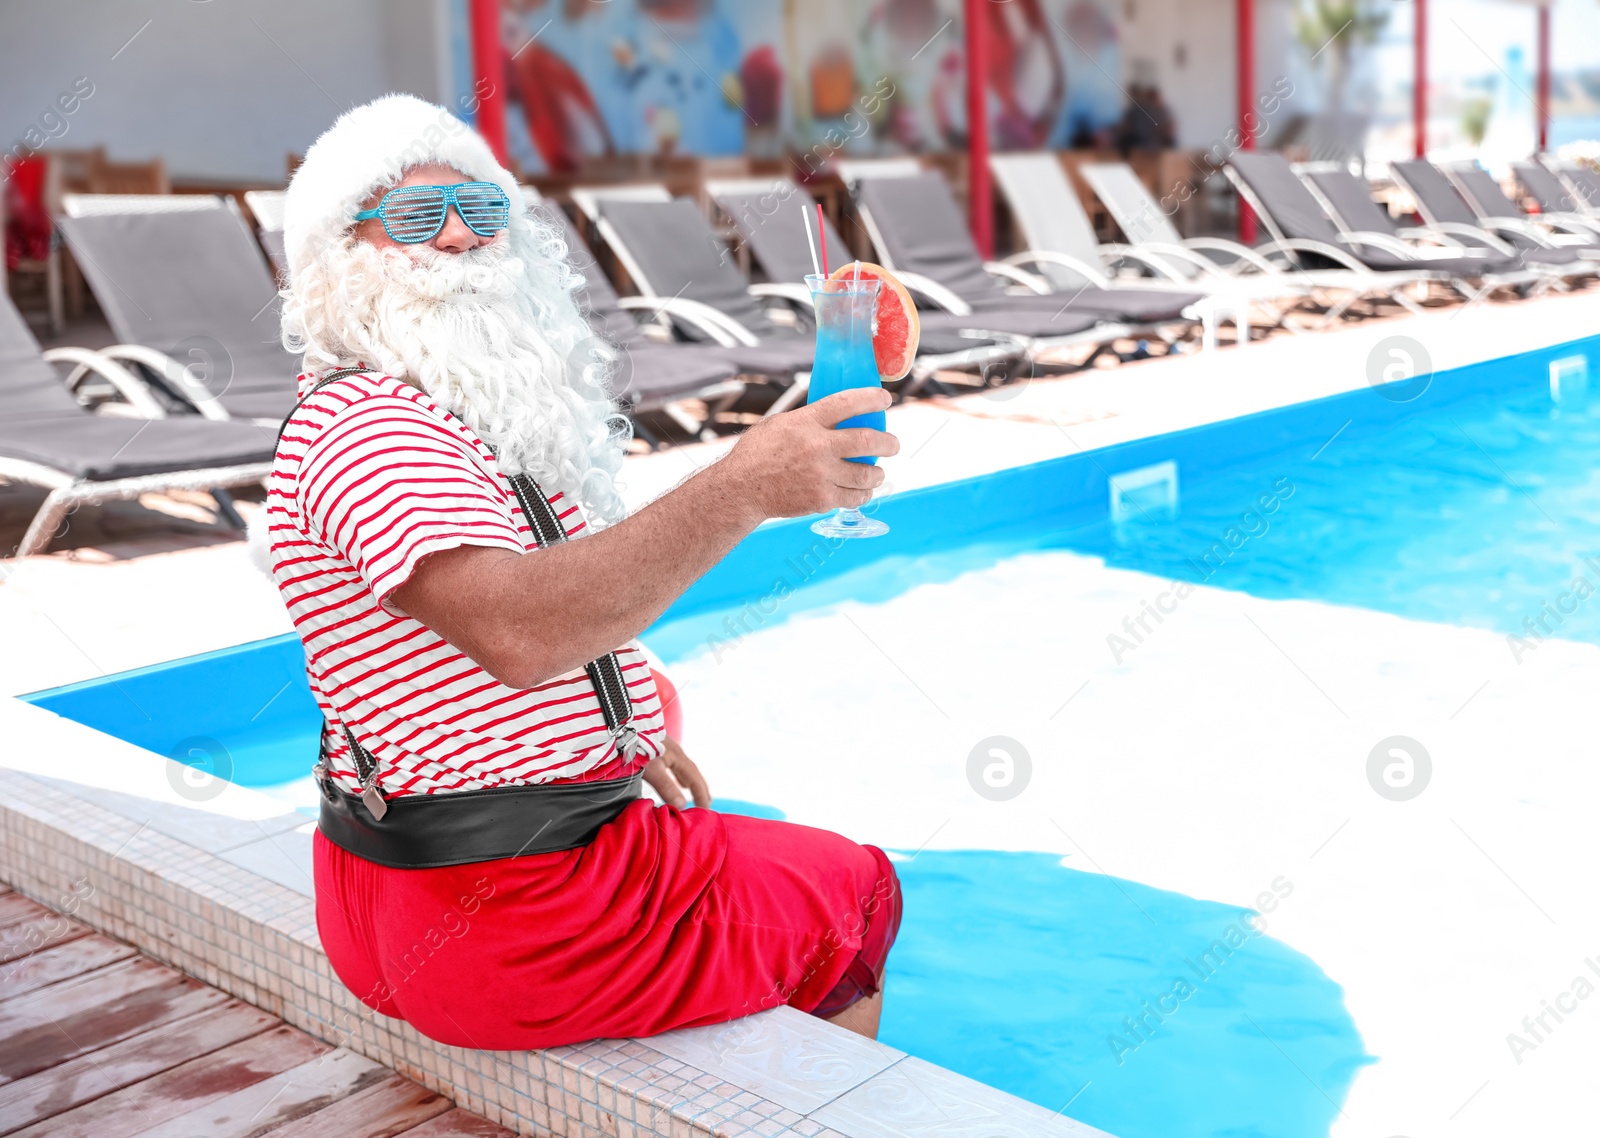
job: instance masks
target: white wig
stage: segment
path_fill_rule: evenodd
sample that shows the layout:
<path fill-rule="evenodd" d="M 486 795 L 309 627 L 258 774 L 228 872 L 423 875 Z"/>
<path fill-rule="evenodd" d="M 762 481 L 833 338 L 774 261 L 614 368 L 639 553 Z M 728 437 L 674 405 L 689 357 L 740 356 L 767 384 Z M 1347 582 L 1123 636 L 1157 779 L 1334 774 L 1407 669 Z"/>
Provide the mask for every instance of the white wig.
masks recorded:
<path fill-rule="evenodd" d="M 583 278 L 569 265 L 564 237 L 553 224 L 526 211 L 520 188 L 478 135 L 443 109 L 407 95 L 390 95 L 348 112 L 311 146 L 286 195 L 284 237 L 290 277 L 283 308 L 283 342 L 302 355 L 307 372 L 361 363 L 415 383 L 459 417 L 493 450 L 504 473 L 527 473 L 550 492 L 560 489 L 578 498 L 590 520 L 604 526 L 624 513 L 615 480 L 628 430 L 608 391 L 608 354 L 583 319 L 575 297 Z M 498 183 L 513 202 L 509 230 L 487 246 L 459 254 L 440 253 L 427 244 L 383 251 L 353 235 L 354 215 L 373 194 L 397 183 L 407 171 L 428 163 L 451 167 L 469 179 Z"/>

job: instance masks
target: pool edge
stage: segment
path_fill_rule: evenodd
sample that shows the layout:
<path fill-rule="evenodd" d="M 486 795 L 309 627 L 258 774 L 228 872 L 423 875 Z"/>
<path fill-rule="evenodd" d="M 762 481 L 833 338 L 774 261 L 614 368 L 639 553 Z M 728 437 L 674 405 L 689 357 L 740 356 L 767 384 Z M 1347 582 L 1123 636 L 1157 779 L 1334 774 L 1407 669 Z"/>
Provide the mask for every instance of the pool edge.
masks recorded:
<path fill-rule="evenodd" d="M 22 771 L 0 766 L 0 877 L 18 892 L 134 947 L 327 1042 L 364 1055 L 522 1134 L 679 1138 L 688 1134 L 825 1138 L 962 1135 L 961 1119 L 986 1138 L 1110 1138 L 1102 1132 L 785 1007 L 712 1027 L 685 1029 L 654 1040 L 602 1040 L 538 1052 L 489 1052 L 442 1045 L 362 1006 L 335 976 L 319 944 L 313 899 L 96 801 Z M 830 1082 L 794 1077 L 790 1068 L 820 1067 L 837 1072 Z M 915 1103 L 904 1092 L 913 1078 L 907 1064 L 917 1066 Z M 72 744 L 82 746 L 86 729 L 74 724 Z"/>

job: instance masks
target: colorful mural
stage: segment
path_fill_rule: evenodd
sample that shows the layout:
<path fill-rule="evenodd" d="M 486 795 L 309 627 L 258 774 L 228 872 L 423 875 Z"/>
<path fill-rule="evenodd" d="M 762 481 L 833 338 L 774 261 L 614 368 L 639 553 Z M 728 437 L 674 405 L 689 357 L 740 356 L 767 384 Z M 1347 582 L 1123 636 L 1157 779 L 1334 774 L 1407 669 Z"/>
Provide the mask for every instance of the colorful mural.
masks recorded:
<path fill-rule="evenodd" d="M 953 0 L 503 0 L 502 35 L 509 92 L 511 152 L 529 172 L 575 169 L 583 160 L 615 154 L 779 155 L 787 151 L 866 153 L 936 150 L 964 146 L 966 134 L 963 4 Z M 1112 126 L 1122 114 L 1117 33 L 1107 0 L 1015 0 L 987 6 L 990 23 L 990 107 L 992 136 L 998 148 L 1062 147 Z M 463 107 L 471 105 L 472 71 L 467 53 L 466 0 L 455 3 L 456 81 Z"/>

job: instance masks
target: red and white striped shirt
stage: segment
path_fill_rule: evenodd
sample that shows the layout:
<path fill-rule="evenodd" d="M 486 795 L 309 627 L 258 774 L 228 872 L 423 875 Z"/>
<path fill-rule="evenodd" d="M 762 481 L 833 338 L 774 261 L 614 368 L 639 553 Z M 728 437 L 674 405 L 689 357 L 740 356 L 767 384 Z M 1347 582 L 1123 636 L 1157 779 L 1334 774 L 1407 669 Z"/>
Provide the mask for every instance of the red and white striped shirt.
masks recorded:
<path fill-rule="evenodd" d="M 338 786 L 356 794 L 360 779 L 342 732 L 346 724 L 378 763 L 378 785 L 386 796 L 623 777 L 663 750 L 662 707 L 644 655 L 632 643 L 617 650 L 642 747 L 630 761 L 614 745 L 590 679 L 581 668 L 529 690 L 506 687 L 425 625 L 397 610 L 389 599 L 427 554 L 469 544 L 529 553 L 538 546 L 494 457 L 467 427 L 423 392 L 395 378 L 371 374 L 341 378 L 312 394 L 293 413 L 279 443 L 267 503 L 273 574 L 305 647 L 311 689 L 326 719 L 329 769 Z M 586 528 L 577 505 L 556 492 L 550 500 L 571 538 Z M 302 395 L 317 378 L 300 376 Z"/>

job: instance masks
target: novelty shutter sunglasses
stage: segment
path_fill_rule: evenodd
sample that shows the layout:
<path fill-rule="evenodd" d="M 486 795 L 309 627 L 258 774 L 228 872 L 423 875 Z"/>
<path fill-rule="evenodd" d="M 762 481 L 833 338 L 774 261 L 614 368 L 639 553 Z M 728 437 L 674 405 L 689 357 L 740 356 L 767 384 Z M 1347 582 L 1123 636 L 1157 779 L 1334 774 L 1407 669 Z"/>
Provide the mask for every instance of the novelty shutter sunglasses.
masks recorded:
<path fill-rule="evenodd" d="M 358 221 L 379 217 L 388 236 L 398 243 L 412 244 L 430 240 L 442 230 L 450 207 L 454 206 L 467 227 L 480 236 L 491 237 L 509 227 L 510 202 L 505 192 L 493 182 L 468 182 L 449 185 L 415 185 L 396 188 L 385 194 L 377 208 L 358 212 L 354 218 Z"/>

